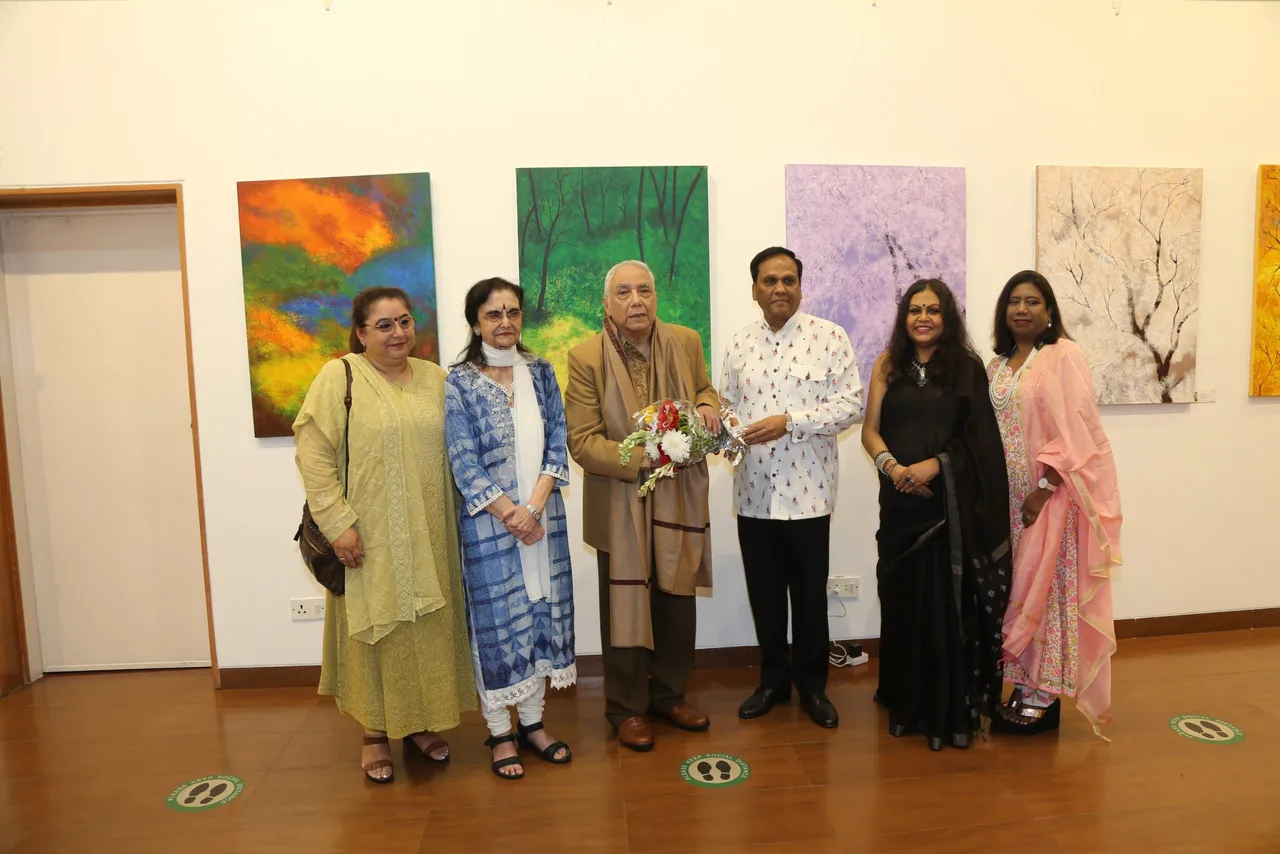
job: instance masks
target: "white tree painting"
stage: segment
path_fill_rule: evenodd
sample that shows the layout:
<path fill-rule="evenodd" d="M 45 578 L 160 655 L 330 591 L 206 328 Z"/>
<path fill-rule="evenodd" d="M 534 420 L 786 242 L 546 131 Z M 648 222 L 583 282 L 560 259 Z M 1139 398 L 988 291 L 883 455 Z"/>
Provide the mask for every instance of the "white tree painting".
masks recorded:
<path fill-rule="evenodd" d="M 1053 284 L 1067 329 L 1084 350 L 1091 366 L 1096 390 L 1101 404 L 1176 403 L 1194 400 L 1199 289 L 1202 176 L 1201 169 L 1072 167 L 1040 166 L 1037 172 L 1037 268 Z"/>

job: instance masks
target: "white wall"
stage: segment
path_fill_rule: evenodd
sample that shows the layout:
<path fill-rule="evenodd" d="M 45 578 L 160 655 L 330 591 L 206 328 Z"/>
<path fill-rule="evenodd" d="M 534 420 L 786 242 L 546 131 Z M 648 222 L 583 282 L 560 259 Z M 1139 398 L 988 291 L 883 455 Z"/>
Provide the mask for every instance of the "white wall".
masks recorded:
<path fill-rule="evenodd" d="M 320 626 L 288 622 L 287 599 L 313 594 L 290 542 L 301 500 L 289 441 L 252 438 L 235 197 L 236 180 L 417 171 L 432 173 L 444 353 L 454 353 L 463 341 L 462 294 L 478 277 L 516 274 L 514 169 L 519 166 L 703 163 L 710 165 L 715 374 L 727 334 L 755 317 L 745 265 L 755 250 L 784 239 L 783 166 L 788 162 L 954 165 L 967 167 L 969 309 L 982 339 L 998 288 L 1013 271 L 1033 266 L 1035 167 L 1040 164 L 1197 166 L 1205 169 L 1199 388 L 1216 391 L 1219 403 L 1105 412 L 1122 476 L 1127 562 L 1114 591 L 1118 618 L 1280 605 L 1280 575 L 1266 537 L 1274 523 L 1280 463 L 1270 441 L 1280 427 L 1280 406 L 1247 400 L 1253 211 L 1257 166 L 1280 161 L 1280 119 L 1270 59 L 1280 34 L 1280 4 L 1135 0 L 802 0 L 564 0 L 434 3 L 410 0 L 285 0 L 0 3 L 0 186 L 180 180 L 184 182 L 194 344 L 218 658 L 223 667 L 318 662 Z M 845 438 L 833 568 L 861 574 L 864 594 L 834 628 L 836 636 L 874 636 L 875 479 L 853 432 Z M 729 474 L 721 464 L 712 477 L 718 592 L 700 607 L 700 646 L 754 643 L 730 510 Z M 581 653 L 599 650 L 593 558 L 576 550 Z M 570 535 L 577 541 L 579 492 L 573 493 Z"/>

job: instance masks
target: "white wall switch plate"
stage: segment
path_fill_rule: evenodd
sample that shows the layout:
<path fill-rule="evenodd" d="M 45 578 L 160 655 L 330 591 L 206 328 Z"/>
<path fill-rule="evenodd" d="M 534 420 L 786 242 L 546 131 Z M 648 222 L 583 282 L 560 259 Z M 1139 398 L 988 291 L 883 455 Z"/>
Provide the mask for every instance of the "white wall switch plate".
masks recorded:
<path fill-rule="evenodd" d="M 290 600 L 290 613 L 292 621 L 301 621 L 322 620 L 325 615 L 325 606 L 326 600 L 322 598 L 313 598 L 311 599 L 296 599 Z"/>
<path fill-rule="evenodd" d="M 827 592 L 840 598 L 858 598 L 860 594 L 860 579 L 856 576 L 835 576 L 829 578 L 827 585 Z"/>

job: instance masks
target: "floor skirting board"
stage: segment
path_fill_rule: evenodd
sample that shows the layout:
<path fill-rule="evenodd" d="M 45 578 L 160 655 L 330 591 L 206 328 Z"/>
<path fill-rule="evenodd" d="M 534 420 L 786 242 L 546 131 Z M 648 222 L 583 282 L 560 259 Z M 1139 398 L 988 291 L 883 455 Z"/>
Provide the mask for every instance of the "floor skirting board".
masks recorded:
<path fill-rule="evenodd" d="M 1250 629 L 1280 627 L 1280 608 L 1259 609 L 1117 620 L 1115 626 L 1117 640 Z M 220 668 L 221 688 L 226 689 L 309 687 L 319 684 L 319 665 Z M 759 648 L 755 646 L 698 649 L 695 655 L 695 670 L 715 670 L 758 665 L 760 660 Z M 599 654 L 578 656 L 578 674 L 584 677 L 601 676 L 602 660 Z M 874 657 L 878 654 L 879 638 L 863 638 L 839 641 L 843 644 L 860 644 L 863 651 Z"/>

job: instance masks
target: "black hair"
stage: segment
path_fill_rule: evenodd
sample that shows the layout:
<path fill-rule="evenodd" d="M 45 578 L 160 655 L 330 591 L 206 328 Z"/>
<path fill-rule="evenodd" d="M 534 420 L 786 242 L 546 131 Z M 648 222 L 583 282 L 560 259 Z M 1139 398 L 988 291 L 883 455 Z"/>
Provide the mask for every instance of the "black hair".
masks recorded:
<path fill-rule="evenodd" d="M 411 316 L 413 311 L 412 303 L 406 292 L 399 288 L 393 287 L 377 286 L 362 290 L 353 299 L 351 319 L 352 324 L 349 336 L 349 351 L 356 354 L 364 353 L 366 349 L 358 334 L 358 329 L 366 325 L 372 306 L 385 299 L 391 299 L 401 301 Z"/>
<path fill-rule="evenodd" d="M 797 271 L 797 278 L 802 284 L 803 272 L 803 263 L 794 252 L 784 247 L 774 246 L 765 249 L 756 254 L 750 262 L 750 271 L 753 284 L 758 280 L 760 266 L 772 257 L 785 256 L 794 261 Z"/>
<path fill-rule="evenodd" d="M 480 365 L 486 365 L 482 345 L 482 337 L 476 330 L 479 323 L 479 309 L 490 297 L 494 292 L 507 291 L 514 293 L 522 310 L 524 301 L 524 290 L 518 285 L 499 277 L 493 277 L 478 282 L 469 289 L 465 298 L 464 315 L 468 325 L 470 335 L 467 345 L 450 367 L 455 368 L 470 362 Z M 521 342 L 517 340 L 516 347 L 520 353 L 530 353 Z"/>
<path fill-rule="evenodd" d="M 919 279 L 905 292 L 900 301 L 886 350 L 887 358 L 887 378 L 890 383 L 898 377 L 908 375 L 908 370 L 915 357 L 915 345 L 907 332 L 906 323 L 911 302 L 914 296 L 926 291 L 932 292 L 939 300 L 942 315 L 943 327 L 936 349 L 928 364 L 930 378 L 942 385 L 948 385 L 956 373 L 960 360 L 964 358 L 976 358 L 959 306 L 950 288 L 941 279 Z"/>
<path fill-rule="evenodd" d="M 1038 272 L 1024 269 L 1009 279 L 999 296 L 996 305 L 993 324 L 993 341 L 995 353 L 1000 356 L 1008 356 L 1016 349 L 1016 342 L 1012 333 L 1007 324 L 1007 312 L 1013 290 L 1021 284 L 1030 284 L 1040 292 L 1049 315 L 1049 325 L 1036 340 L 1036 346 L 1043 346 L 1055 343 L 1062 338 L 1071 339 L 1062 319 L 1056 296 L 1047 278 Z"/>

